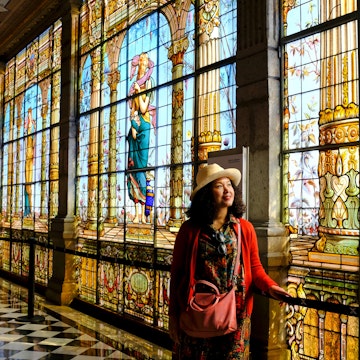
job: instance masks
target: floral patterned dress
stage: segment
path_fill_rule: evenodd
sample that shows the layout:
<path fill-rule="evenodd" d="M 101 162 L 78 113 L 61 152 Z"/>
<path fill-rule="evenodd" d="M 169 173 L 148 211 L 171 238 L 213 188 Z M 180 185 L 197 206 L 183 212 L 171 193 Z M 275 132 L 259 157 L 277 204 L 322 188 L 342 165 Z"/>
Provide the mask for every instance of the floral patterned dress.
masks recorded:
<path fill-rule="evenodd" d="M 249 360 L 250 332 L 250 317 L 246 312 L 244 302 L 245 295 L 243 289 L 245 289 L 242 263 L 240 255 L 240 270 L 236 280 L 237 288 L 236 294 L 237 310 L 238 330 L 232 333 L 223 336 L 207 338 L 195 338 L 182 333 L 180 344 L 175 345 L 174 358 L 184 360 L 230 360 L 234 359 Z M 200 235 L 195 278 L 207 280 L 213 283 L 218 287 L 220 292 L 224 292 L 231 289 L 237 250 L 237 237 L 234 229 L 237 225 L 237 219 L 231 219 L 220 231 L 216 231 L 210 228 L 203 230 Z"/>

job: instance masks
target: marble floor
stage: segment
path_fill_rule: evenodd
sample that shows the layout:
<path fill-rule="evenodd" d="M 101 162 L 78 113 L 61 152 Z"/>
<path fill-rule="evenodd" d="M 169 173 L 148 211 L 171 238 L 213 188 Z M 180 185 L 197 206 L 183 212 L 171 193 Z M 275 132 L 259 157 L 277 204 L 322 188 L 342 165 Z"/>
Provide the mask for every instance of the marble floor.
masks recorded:
<path fill-rule="evenodd" d="M 34 308 L 29 311 L 27 303 L 28 291 L 24 288 L 0 278 L 0 360 L 9 359 L 41 359 L 66 360 L 139 359 L 171 359 L 171 351 L 144 340 L 134 335 L 66 306 L 58 306 L 47 303 L 41 296 L 35 295 L 34 302 Z"/>

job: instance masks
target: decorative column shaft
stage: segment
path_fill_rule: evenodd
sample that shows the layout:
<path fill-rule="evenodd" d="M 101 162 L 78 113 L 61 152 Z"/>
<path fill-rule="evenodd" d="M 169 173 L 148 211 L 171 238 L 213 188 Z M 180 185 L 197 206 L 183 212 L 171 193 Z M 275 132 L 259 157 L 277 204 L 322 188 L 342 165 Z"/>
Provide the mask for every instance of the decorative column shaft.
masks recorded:
<path fill-rule="evenodd" d="M 120 73 L 117 69 L 108 74 L 108 82 L 110 89 L 110 103 L 115 104 L 111 106 L 110 112 L 109 131 L 109 194 L 109 210 L 107 222 L 113 223 L 117 223 L 116 214 L 116 130 L 117 108 L 116 102 L 117 98 L 117 86 L 120 81 Z"/>
<path fill-rule="evenodd" d="M 359 183 L 357 179 L 359 175 L 359 122 L 358 91 L 354 81 L 349 80 L 358 78 L 358 74 L 356 54 L 356 37 L 346 37 L 346 33 L 354 34 L 356 30 L 356 24 L 348 23 L 339 28 L 328 30 L 321 40 L 322 73 L 327 75 L 323 77 L 323 83 L 321 89 L 321 104 L 322 108 L 319 115 L 319 144 L 325 148 L 320 151 L 318 171 L 320 182 L 320 196 L 319 231 L 320 239 L 317 243 L 317 250 L 326 253 L 340 253 L 344 255 L 358 255 L 359 220 L 358 216 L 359 206 Z M 349 41 L 336 41 L 342 38 Z M 331 38 L 331 43 L 326 42 Z"/>
<path fill-rule="evenodd" d="M 87 230 L 97 230 L 98 204 L 98 185 L 99 155 L 98 151 L 99 131 L 99 114 L 97 111 L 90 114 L 89 144 L 88 165 L 88 207 L 87 211 L 88 217 Z M 100 104 L 100 89 L 101 81 L 100 77 L 101 69 L 101 52 L 100 48 L 96 48 L 91 54 L 92 60 L 92 68 L 91 75 L 92 73 L 91 90 L 91 103 L 90 107 L 93 109 L 98 107 Z"/>
<path fill-rule="evenodd" d="M 171 158 L 170 191 L 170 217 L 168 223 L 168 227 L 180 227 L 182 220 L 182 207 L 183 169 L 182 165 L 183 159 L 183 128 L 184 106 L 184 102 L 183 81 L 174 82 L 173 88 L 172 105 L 172 119 Z M 173 69 L 172 76 L 173 80 L 183 77 L 183 58 L 189 44 L 186 37 L 175 42 L 170 46 L 168 56 L 173 63 Z"/>
<path fill-rule="evenodd" d="M 198 130 L 199 160 L 207 160 L 209 151 L 219 151 L 221 147 L 220 114 L 220 69 L 215 69 L 200 75 L 198 86 Z M 199 16 L 199 28 L 198 32 L 199 40 L 199 50 L 198 67 L 201 68 L 205 67 L 220 60 L 220 53 L 219 28 L 220 24 L 219 15 L 219 1 L 207 2 L 209 1 L 200 1 Z"/>
<path fill-rule="evenodd" d="M 60 136 L 59 127 L 56 126 L 51 129 L 50 140 L 51 138 L 50 147 L 50 160 L 49 169 L 50 185 L 49 214 L 50 218 L 54 218 L 58 214 L 59 200 L 59 140 Z M 60 93 L 60 73 L 56 73 L 53 78 L 52 85 L 53 96 L 52 97 L 52 115 L 51 119 L 54 124 L 57 124 L 59 121 Z"/>
<path fill-rule="evenodd" d="M 47 216 L 46 211 L 48 206 L 48 202 L 46 198 L 47 186 L 46 180 L 47 180 L 46 168 L 47 166 L 46 159 L 47 161 L 47 155 L 46 153 L 47 149 L 46 142 L 47 144 L 49 134 L 44 131 L 42 133 L 42 143 L 41 150 L 42 148 L 41 157 L 41 182 L 40 205 L 41 203 L 40 210 L 40 218 L 46 218 Z M 41 115 L 42 119 L 42 129 L 46 128 L 46 124 L 48 109 L 49 109 L 47 101 L 47 94 L 49 90 L 51 84 L 49 79 L 40 83 L 42 103 Z"/>
<path fill-rule="evenodd" d="M 13 213 L 12 216 L 16 216 L 14 217 L 20 216 L 20 210 L 19 206 L 20 202 L 19 200 L 21 195 L 20 190 L 20 167 L 19 165 L 21 149 L 20 145 L 20 141 L 16 141 L 16 153 L 13 158 L 17 163 L 15 166 L 16 170 L 15 176 L 16 180 L 15 179 L 16 183 L 15 196 L 14 202 L 16 205 Z M 24 96 L 20 96 L 16 98 L 15 103 L 16 101 L 17 115 L 16 122 L 17 134 L 16 138 L 19 139 L 20 137 L 21 132 L 21 128 L 23 124 L 23 120 L 21 116 L 22 111 L 23 97 Z"/>

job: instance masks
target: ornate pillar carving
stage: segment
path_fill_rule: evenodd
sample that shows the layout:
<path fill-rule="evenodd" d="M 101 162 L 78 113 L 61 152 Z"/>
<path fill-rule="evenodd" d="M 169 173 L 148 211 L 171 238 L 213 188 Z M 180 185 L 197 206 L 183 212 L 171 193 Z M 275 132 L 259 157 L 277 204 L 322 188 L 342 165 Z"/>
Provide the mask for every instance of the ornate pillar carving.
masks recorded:
<path fill-rule="evenodd" d="M 180 227 L 182 222 L 182 212 L 181 214 L 182 202 L 183 174 L 183 169 L 182 165 L 183 159 L 183 128 L 184 104 L 183 81 L 177 82 L 173 85 L 172 107 L 172 119 L 171 158 L 170 191 L 170 217 L 168 223 L 168 227 Z M 183 58 L 189 44 L 187 38 L 183 38 L 173 43 L 170 47 L 168 52 L 168 56 L 171 60 L 173 64 L 173 68 L 172 77 L 174 80 L 180 78 L 183 74 Z"/>
<path fill-rule="evenodd" d="M 206 160 L 208 157 L 208 151 L 219 151 L 221 147 L 220 115 L 219 117 L 220 107 L 220 98 L 219 94 L 220 84 L 220 69 L 215 69 L 200 75 L 198 86 L 198 144 L 199 160 Z M 199 50 L 198 67 L 203 68 L 220 60 L 220 53 L 219 28 L 220 24 L 219 15 L 219 1 L 210 2 L 205 0 L 200 1 L 198 30 Z"/>
<path fill-rule="evenodd" d="M 108 215 L 107 222 L 112 223 L 117 223 L 116 214 L 116 129 L 117 109 L 117 105 L 112 105 L 110 110 L 109 133 L 109 199 L 109 211 Z M 116 69 L 108 74 L 108 84 L 110 88 L 110 103 L 115 103 L 117 99 L 117 86 L 120 81 L 120 71 Z"/>
<path fill-rule="evenodd" d="M 14 173 L 14 168 L 13 164 L 14 158 L 14 146 L 13 142 L 11 142 L 12 139 L 13 141 L 14 122 L 13 111 L 14 104 L 12 101 L 10 104 L 10 125 L 9 136 L 10 144 L 9 142 L 8 153 L 8 165 L 7 184 L 9 189 L 10 189 L 12 185 L 12 181 Z M 9 223 L 10 223 L 11 218 L 12 202 L 12 196 L 11 191 L 7 191 L 6 209 L 7 209 L 6 213 L 6 217 L 4 220 Z"/>
<path fill-rule="evenodd" d="M 351 79 L 358 79 L 356 51 L 357 46 L 356 37 L 347 37 L 347 33 L 356 34 L 356 23 L 350 22 L 340 27 L 327 31 L 321 39 L 322 72 L 325 76 L 321 88 L 321 110 L 319 116 L 319 144 L 325 148 L 320 151 L 318 171 L 320 183 L 319 241 L 317 243 L 317 250 L 326 253 L 340 253 L 344 255 L 358 255 L 360 227 L 358 215 L 360 202 L 358 196 L 360 192 L 358 179 L 359 175 L 359 119 L 358 92 L 355 80 L 350 82 Z M 348 41 L 335 41 L 342 38 Z M 331 45 L 327 42 L 331 39 Z M 349 42 L 353 38 L 353 43 Z M 331 149 L 332 145 L 336 149 Z"/>
<path fill-rule="evenodd" d="M 107 82 L 110 88 L 110 103 L 113 104 L 110 109 L 109 130 L 109 185 L 108 216 L 105 222 L 112 224 L 117 224 L 116 211 L 116 130 L 117 108 L 116 102 L 118 94 L 117 87 L 120 81 L 120 73 L 117 67 L 120 49 L 118 42 L 120 41 L 119 37 L 115 37 L 113 40 L 108 42 L 107 49 L 107 54 L 109 59 L 110 71 L 107 76 Z"/>
<path fill-rule="evenodd" d="M 58 214 L 59 200 L 58 202 L 59 194 L 59 152 L 60 134 L 59 127 L 56 126 L 51 129 L 50 140 L 51 138 L 50 147 L 50 162 L 49 167 L 50 187 L 49 196 L 50 194 L 49 203 L 49 214 L 50 218 L 54 218 Z M 53 94 L 52 99 L 52 115 L 51 119 L 54 124 L 57 124 L 59 120 L 60 94 L 60 73 L 57 73 L 53 76 L 52 87 Z"/>
<path fill-rule="evenodd" d="M 20 202 L 19 200 L 21 196 L 20 177 L 20 165 L 19 167 L 18 164 L 15 166 L 16 170 L 15 177 L 16 179 L 15 198 L 14 200 L 16 205 L 13 213 L 12 216 L 16 217 L 20 217 L 20 213 L 21 209 L 19 207 Z M 23 96 L 18 96 L 15 101 L 15 105 L 17 109 L 17 118 L 15 119 L 16 123 L 17 133 L 16 139 L 20 139 L 21 129 L 23 125 L 23 120 L 21 116 L 22 112 Z M 14 157 L 13 156 L 13 161 L 19 163 L 20 160 L 19 155 L 21 152 L 20 141 L 16 141 L 16 153 Z"/>
<path fill-rule="evenodd" d="M 90 114 L 90 125 L 89 130 L 90 134 L 89 138 L 88 171 L 89 176 L 88 179 L 88 210 L 87 208 L 88 218 L 87 229 L 95 232 L 98 228 L 97 219 L 98 201 L 98 197 L 97 193 L 98 189 L 99 155 L 98 149 L 99 133 L 99 113 L 96 111 Z M 101 52 L 100 48 L 96 48 L 91 54 L 92 61 L 91 70 L 92 77 L 91 86 L 91 103 L 90 107 L 93 109 L 98 107 L 100 104 L 100 87 L 101 81 L 100 77 L 101 71 Z"/>
<path fill-rule="evenodd" d="M 45 212 L 48 206 L 46 198 L 47 186 L 46 181 L 47 177 L 46 170 L 47 165 L 46 162 L 46 154 L 47 150 L 46 143 L 47 143 L 49 134 L 44 131 L 42 133 L 42 143 L 41 150 L 42 148 L 41 159 L 41 189 L 40 198 L 41 196 L 40 205 L 41 203 L 40 210 L 40 218 L 47 218 L 47 214 Z M 50 79 L 41 82 L 40 85 L 42 101 L 41 118 L 42 116 L 42 129 L 46 128 L 46 122 L 48 109 L 47 94 L 50 87 Z"/>

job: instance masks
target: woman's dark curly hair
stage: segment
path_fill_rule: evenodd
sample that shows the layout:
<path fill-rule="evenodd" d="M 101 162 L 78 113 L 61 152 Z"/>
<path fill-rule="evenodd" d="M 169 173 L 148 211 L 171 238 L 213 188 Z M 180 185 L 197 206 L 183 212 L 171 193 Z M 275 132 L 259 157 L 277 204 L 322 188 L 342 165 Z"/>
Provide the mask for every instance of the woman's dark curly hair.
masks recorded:
<path fill-rule="evenodd" d="M 211 182 L 198 191 L 195 195 L 189 208 L 186 213 L 192 222 L 202 225 L 212 224 L 215 213 L 215 209 L 211 187 Z M 237 218 L 240 218 L 244 214 L 246 207 L 242 200 L 240 188 L 233 184 L 234 192 L 234 201 L 228 212 Z"/>

